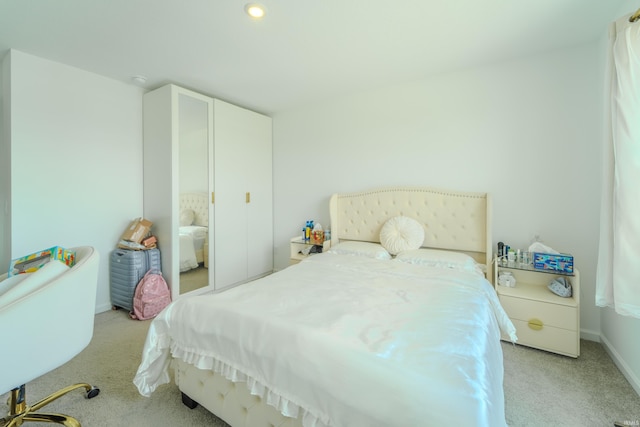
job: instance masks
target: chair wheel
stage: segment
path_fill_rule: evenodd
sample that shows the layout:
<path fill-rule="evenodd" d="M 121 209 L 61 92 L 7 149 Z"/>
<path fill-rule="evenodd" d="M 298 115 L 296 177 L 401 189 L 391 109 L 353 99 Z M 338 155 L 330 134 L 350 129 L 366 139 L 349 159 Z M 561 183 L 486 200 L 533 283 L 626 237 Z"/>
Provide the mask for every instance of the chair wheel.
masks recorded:
<path fill-rule="evenodd" d="M 87 398 L 90 399 L 95 397 L 99 395 L 100 391 L 100 389 L 92 386 L 91 390 L 88 391 L 86 395 Z"/>

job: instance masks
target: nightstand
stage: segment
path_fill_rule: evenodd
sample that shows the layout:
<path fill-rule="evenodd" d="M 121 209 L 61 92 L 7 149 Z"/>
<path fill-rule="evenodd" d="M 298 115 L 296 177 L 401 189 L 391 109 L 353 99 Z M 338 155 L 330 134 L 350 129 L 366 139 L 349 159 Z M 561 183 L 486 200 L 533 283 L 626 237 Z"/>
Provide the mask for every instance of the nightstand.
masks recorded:
<path fill-rule="evenodd" d="M 314 245 L 314 244 L 309 241 L 304 241 L 301 237 L 297 237 L 290 240 L 290 265 L 296 264 L 308 256 L 312 255 L 314 254 L 307 255 L 303 255 L 300 251 Z M 324 252 L 330 249 L 331 244 L 331 240 L 326 240 L 323 244 L 317 246 L 322 246 L 322 251 Z"/>
<path fill-rule="evenodd" d="M 579 272 L 576 268 L 573 275 L 535 269 L 529 265 L 520 265 L 516 263 L 509 263 L 503 264 L 495 259 L 494 264 L 494 285 L 500 301 L 503 307 L 516 328 L 518 339 L 517 344 L 528 346 L 572 357 L 578 357 L 580 353 L 580 279 Z M 565 277 L 572 284 L 572 297 L 565 298 L 555 295 L 546 287 L 553 279 L 561 276 Z M 506 287 L 498 285 L 498 276 L 501 271 L 510 271 L 516 280 L 515 287 Z M 509 341 L 508 337 L 503 335 L 501 339 Z"/>

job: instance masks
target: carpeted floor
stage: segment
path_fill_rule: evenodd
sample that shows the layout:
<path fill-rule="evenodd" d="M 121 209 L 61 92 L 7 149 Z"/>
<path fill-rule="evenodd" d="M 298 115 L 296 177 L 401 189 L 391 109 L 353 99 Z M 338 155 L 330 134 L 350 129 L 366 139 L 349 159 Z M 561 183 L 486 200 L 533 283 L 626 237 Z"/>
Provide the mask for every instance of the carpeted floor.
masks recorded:
<path fill-rule="evenodd" d="M 623 421 L 632 426 L 640 426 L 640 398 L 612 361 L 600 343 L 581 340 L 581 356 L 575 359 L 521 346 L 502 342 L 505 370 L 505 381 L 506 419 L 509 426 L 613 426 L 615 421 Z"/>
<path fill-rule="evenodd" d="M 178 389 L 172 384 L 162 386 L 149 398 L 141 397 L 131 381 L 138 366 L 144 340 L 150 321 L 131 321 L 125 311 L 104 312 L 96 316 L 96 327 L 93 341 L 83 352 L 67 364 L 27 385 L 28 402 L 32 403 L 53 391 L 75 382 L 88 382 L 99 387 L 102 394 L 90 400 L 83 398 L 83 390 L 75 391 L 45 407 L 48 412 L 61 412 L 76 416 L 85 427 L 154 426 L 211 426 L 226 427 L 226 424 L 201 407 L 191 410 L 182 404 Z M 628 421 L 631 426 L 640 426 L 640 398 L 618 370 L 600 344 L 582 340 L 582 354 L 577 360 L 503 342 L 505 368 L 506 419 L 510 426 L 613 426 L 614 421 Z M 1 395 L 0 402 L 6 402 L 6 395 Z M 34 422 L 24 426 L 36 426 Z"/>
<path fill-rule="evenodd" d="M 83 427 L 106 427 L 213 426 L 228 427 L 226 424 L 201 407 L 191 410 L 182 404 L 179 391 L 173 384 L 161 386 L 149 399 L 140 395 L 132 381 L 140 361 L 143 346 L 150 321 L 136 321 L 129 318 L 125 310 L 105 312 L 97 315 L 93 340 L 87 348 L 67 364 L 27 384 L 27 402 L 31 403 L 64 386 L 78 382 L 87 382 L 100 388 L 100 395 L 92 399 L 84 399 L 84 389 L 77 390 L 46 406 L 42 411 L 66 413 L 79 419 Z M 47 424 L 25 423 L 24 426 L 42 426 Z M 0 402 L 6 402 L 6 396 L 0 396 Z"/>

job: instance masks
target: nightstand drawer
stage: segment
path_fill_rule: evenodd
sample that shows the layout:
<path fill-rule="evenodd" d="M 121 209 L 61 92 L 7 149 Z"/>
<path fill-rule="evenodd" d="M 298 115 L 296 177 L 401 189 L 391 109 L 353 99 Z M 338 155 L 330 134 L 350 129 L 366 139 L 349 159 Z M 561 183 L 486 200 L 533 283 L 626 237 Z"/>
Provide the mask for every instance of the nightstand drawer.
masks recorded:
<path fill-rule="evenodd" d="M 572 307 L 520 298 L 499 295 L 499 298 L 502 305 L 509 317 L 513 320 L 520 320 L 526 325 L 530 321 L 535 319 L 541 321 L 543 325 L 556 327 L 562 329 L 576 331 L 578 328 L 577 307 Z M 520 334 L 520 327 L 518 331 Z"/>
<path fill-rule="evenodd" d="M 577 332 L 545 325 L 541 329 L 537 330 L 530 327 L 527 321 L 512 319 L 518 338 L 517 344 L 525 345 L 574 357 L 579 356 L 579 340 Z M 503 337 L 501 337 L 508 342 L 508 337 Z"/>

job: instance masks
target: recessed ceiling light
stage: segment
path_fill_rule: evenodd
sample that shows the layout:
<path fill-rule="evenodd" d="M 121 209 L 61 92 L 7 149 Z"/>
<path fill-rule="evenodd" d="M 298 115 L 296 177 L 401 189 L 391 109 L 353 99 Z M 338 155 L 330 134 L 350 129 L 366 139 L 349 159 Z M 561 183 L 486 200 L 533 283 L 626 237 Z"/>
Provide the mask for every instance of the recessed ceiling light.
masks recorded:
<path fill-rule="evenodd" d="M 252 18 L 256 19 L 260 19 L 264 17 L 266 13 L 266 10 L 264 6 L 260 4 L 254 3 L 249 3 L 245 5 L 245 12 Z"/>

